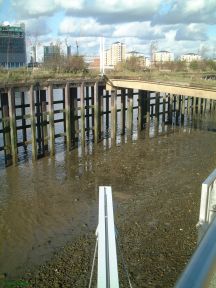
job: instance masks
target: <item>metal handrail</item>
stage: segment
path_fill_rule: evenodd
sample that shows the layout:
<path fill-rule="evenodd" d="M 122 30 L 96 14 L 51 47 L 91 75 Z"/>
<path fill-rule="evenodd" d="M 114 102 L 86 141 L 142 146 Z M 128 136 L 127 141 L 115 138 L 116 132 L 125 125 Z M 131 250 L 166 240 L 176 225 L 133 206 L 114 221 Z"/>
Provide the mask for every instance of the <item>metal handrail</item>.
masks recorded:
<path fill-rule="evenodd" d="M 178 282 L 175 287 L 178 288 L 200 288 L 209 287 L 209 285 L 213 275 L 213 272 L 216 271 L 216 219 L 215 217 L 211 224 L 192 257 L 190 261 Z"/>
<path fill-rule="evenodd" d="M 198 288 L 209 287 L 210 284 L 216 271 L 216 205 L 216 168 L 202 184 L 199 220 L 197 226 L 199 230 L 198 233 L 198 241 L 199 245 L 193 255 L 189 263 L 184 271 L 181 276 L 175 287 L 178 288 L 186 288 L 188 287 L 193 288 Z"/>

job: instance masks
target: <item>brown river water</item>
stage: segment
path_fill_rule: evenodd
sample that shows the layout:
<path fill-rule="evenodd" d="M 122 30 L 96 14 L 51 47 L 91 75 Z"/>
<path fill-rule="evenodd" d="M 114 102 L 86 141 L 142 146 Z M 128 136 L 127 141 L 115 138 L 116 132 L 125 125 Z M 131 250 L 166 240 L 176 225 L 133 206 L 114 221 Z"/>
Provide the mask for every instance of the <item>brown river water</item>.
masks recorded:
<path fill-rule="evenodd" d="M 61 145 L 54 158 L 44 157 L 33 163 L 29 160 L 21 161 L 16 167 L 0 168 L 0 275 L 5 275 L 9 278 L 16 278 L 52 258 L 53 253 L 63 247 L 68 243 L 76 242 L 78 238 L 84 235 L 94 235 L 97 226 L 98 212 L 98 185 L 112 185 L 115 206 L 115 214 L 116 222 L 123 236 L 123 251 L 128 254 L 129 270 L 135 283 L 140 287 L 169 287 L 165 279 L 171 278 L 171 285 L 175 282 L 196 245 L 196 230 L 195 226 L 198 220 L 201 183 L 212 171 L 216 166 L 216 125 L 215 118 L 213 114 L 197 117 L 181 126 L 169 125 L 156 130 L 153 121 L 149 130 L 145 128 L 138 136 L 135 130 L 132 136 L 119 136 L 116 143 L 112 143 L 110 138 L 105 139 L 97 145 L 92 145 L 90 141 L 85 148 L 76 148 L 68 154 Z M 146 286 L 141 284 L 144 278 L 148 280 Z M 152 273 L 158 274 L 156 278 L 152 277 Z M 84 283 L 79 287 L 86 287 Z"/>

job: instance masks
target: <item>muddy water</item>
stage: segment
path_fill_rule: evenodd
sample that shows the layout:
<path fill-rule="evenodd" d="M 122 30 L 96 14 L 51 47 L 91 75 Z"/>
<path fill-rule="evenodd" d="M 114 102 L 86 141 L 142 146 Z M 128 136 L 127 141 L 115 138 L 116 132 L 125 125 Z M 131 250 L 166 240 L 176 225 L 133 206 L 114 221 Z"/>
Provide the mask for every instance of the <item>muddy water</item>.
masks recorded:
<path fill-rule="evenodd" d="M 189 121 L 180 127 L 174 126 L 166 126 L 161 129 L 156 129 L 153 122 L 150 130 L 144 129 L 138 137 L 136 130 L 132 136 L 119 137 L 115 144 L 108 138 L 96 146 L 88 145 L 84 148 L 75 149 L 70 153 L 58 152 L 54 158 L 43 158 L 33 164 L 31 161 L 22 163 L 15 167 L 0 170 L 0 274 L 6 273 L 8 277 L 16 277 L 36 265 L 40 265 L 52 257 L 53 253 L 68 242 L 73 243 L 79 236 L 93 234 L 97 226 L 98 200 L 98 185 L 112 185 L 115 202 L 116 220 L 124 239 L 123 247 L 125 254 L 129 248 L 128 258 L 131 273 L 135 283 L 140 284 L 148 277 L 149 285 L 139 287 L 153 287 L 164 278 L 176 279 L 194 248 L 196 244 L 196 234 L 195 225 L 198 220 L 200 193 L 200 187 L 202 182 L 216 166 L 216 135 L 214 131 L 216 124 L 214 117 L 210 115 Z M 160 275 L 161 279 L 150 277 L 152 273 Z M 160 270 L 166 262 L 166 268 Z"/>

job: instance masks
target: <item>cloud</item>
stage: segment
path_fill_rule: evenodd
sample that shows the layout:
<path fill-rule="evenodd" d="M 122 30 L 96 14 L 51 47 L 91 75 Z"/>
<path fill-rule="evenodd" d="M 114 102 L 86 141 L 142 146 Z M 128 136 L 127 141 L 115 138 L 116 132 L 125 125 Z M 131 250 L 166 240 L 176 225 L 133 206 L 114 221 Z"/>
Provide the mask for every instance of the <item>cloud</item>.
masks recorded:
<path fill-rule="evenodd" d="M 122 23 L 138 21 L 150 20 L 152 16 L 156 13 L 159 8 L 161 0 L 154 0 L 150 1 L 146 0 L 126 0 L 128 1 L 120 0 L 96 0 L 94 1 L 85 1 L 85 9 L 81 9 L 80 11 L 69 10 L 66 12 L 68 16 L 85 17 L 94 17 L 99 23 L 108 24 Z"/>
<path fill-rule="evenodd" d="M 208 40 L 208 37 L 206 33 L 206 27 L 205 25 L 191 24 L 186 26 L 185 25 L 180 27 L 177 31 L 176 33 L 175 40 L 180 41 L 180 40 L 191 41 L 204 41 Z"/>
<path fill-rule="evenodd" d="M 91 18 L 81 18 L 65 17 L 61 23 L 59 29 L 59 33 L 62 34 L 69 34 L 75 36 L 110 36 L 112 28 L 108 25 L 102 25 L 98 23 L 95 19 Z"/>
<path fill-rule="evenodd" d="M 23 21 L 25 23 L 26 27 L 26 34 L 31 36 L 36 37 L 43 35 L 46 35 L 52 32 L 51 28 L 48 26 L 48 22 L 46 18 L 42 17 L 38 17 L 38 19 L 31 19 Z"/>
<path fill-rule="evenodd" d="M 155 14 L 152 21 L 152 25 L 161 24 L 166 24 L 189 23 L 197 23 L 216 24 L 216 0 L 177 0 L 175 1 L 169 1 L 169 7 L 166 11 Z"/>
<path fill-rule="evenodd" d="M 151 27 L 150 22 L 134 22 L 132 23 L 127 23 L 118 25 L 115 30 L 113 34 L 113 37 L 130 37 L 143 38 L 146 40 L 160 39 L 165 38 L 165 35 L 162 33 L 160 28 L 158 27 Z"/>
<path fill-rule="evenodd" d="M 84 0 L 69 0 L 71 1 L 65 0 L 55 0 L 55 2 L 56 6 L 64 9 L 68 9 L 79 10 L 83 8 L 84 8 Z"/>
<path fill-rule="evenodd" d="M 49 16 L 62 9 L 64 10 L 67 9 L 75 10 L 79 10 L 83 8 L 84 0 L 69 0 L 71 1 L 63 0 L 36 0 L 38 1 L 32 0 L 28 0 L 28 2 L 25 1 L 27 0 L 12 0 L 11 4 L 14 10 L 15 8 L 17 15 L 27 18 L 40 16 L 45 15 Z"/>

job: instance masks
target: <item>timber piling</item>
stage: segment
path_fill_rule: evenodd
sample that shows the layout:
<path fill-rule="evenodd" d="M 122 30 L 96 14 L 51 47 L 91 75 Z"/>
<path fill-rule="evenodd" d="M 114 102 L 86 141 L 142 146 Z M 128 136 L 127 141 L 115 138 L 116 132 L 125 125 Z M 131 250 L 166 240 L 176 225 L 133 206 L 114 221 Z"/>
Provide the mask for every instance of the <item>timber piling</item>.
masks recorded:
<path fill-rule="evenodd" d="M 102 79 L 78 79 L 80 80 L 62 81 L 48 81 L 44 83 L 37 83 L 26 85 L 7 85 L 0 88 L 0 160 L 3 154 L 6 167 L 19 161 L 20 153 L 20 149 L 24 149 L 28 155 L 32 155 L 32 160 L 35 160 L 43 156 L 48 155 L 53 156 L 56 152 L 56 146 L 57 142 L 64 143 L 68 152 L 80 144 L 83 148 L 91 137 L 95 144 L 110 136 L 114 144 L 118 135 L 124 135 L 130 138 L 135 128 L 139 134 L 142 130 L 150 127 L 152 121 L 154 121 L 154 129 L 158 131 L 161 124 L 164 130 L 165 124 L 178 125 L 183 125 L 186 118 L 194 116 L 198 113 L 203 115 L 215 110 L 215 99 L 210 99 L 188 95 L 184 96 L 176 93 L 131 88 L 119 86 L 106 86 L 107 83 Z"/>

